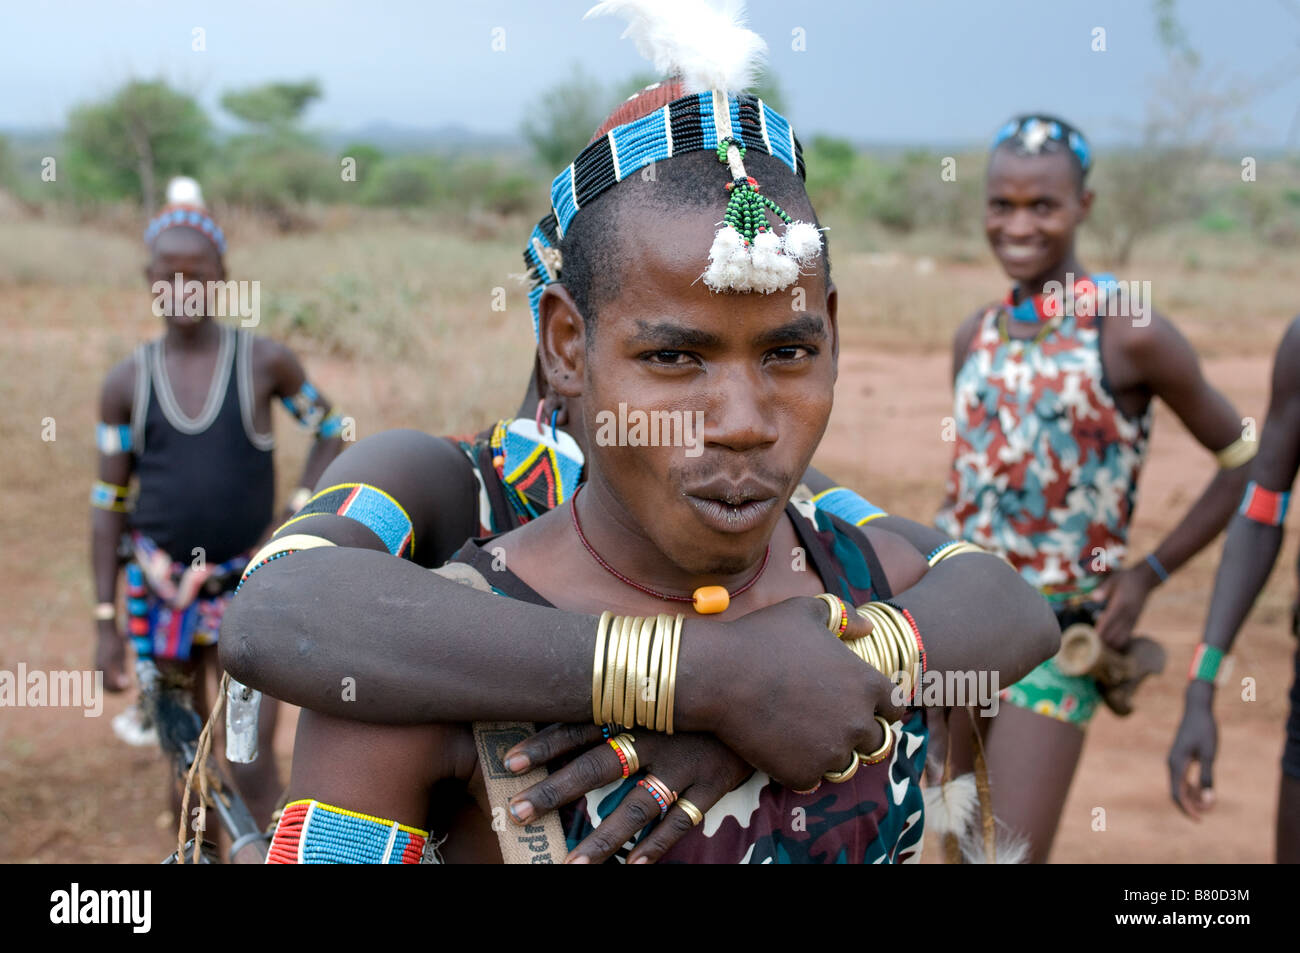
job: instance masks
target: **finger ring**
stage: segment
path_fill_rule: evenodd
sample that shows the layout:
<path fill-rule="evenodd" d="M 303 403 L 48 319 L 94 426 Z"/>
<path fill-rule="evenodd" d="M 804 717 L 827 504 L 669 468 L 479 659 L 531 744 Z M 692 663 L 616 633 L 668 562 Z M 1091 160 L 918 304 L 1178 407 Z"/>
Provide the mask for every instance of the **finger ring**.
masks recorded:
<path fill-rule="evenodd" d="M 844 783 L 851 779 L 857 772 L 861 764 L 860 756 L 854 751 L 850 764 L 840 771 L 833 771 L 824 773 L 822 778 L 832 783 Z"/>
<path fill-rule="evenodd" d="M 894 741 L 894 734 L 888 721 L 878 714 L 874 716 L 884 731 L 884 738 L 879 748 L 869 754 L 859 754 L 862 763 L 869 765 L 878 763 L 886 759 L 891 752 Z"/>
<path fill-rule="evenodd" d="M 647 774 L 637 782 L 638 786 L 645 788 L 651 795 L 660 809 L 660 818 L 666 814 L 671 804 L 677 800 L 677 794 L 653 774 Z"/>
<path fill-rule="evenodd" d="M 842 638 L 848 622 L 847 607 L 842 599 L 830 593 L 822 593 L 815 596 L 828 606 L 829 612 L 827 627 L 829 631 L 836 634 L 837 638 Z"/>
<path fill-rule="evenodd" d="M 622 777 L 626 779 L 639 769 L 639 759 L 633 745 L 635 739 L 632 734 L 624 732 L 609 739 L 608 743 L 613 749 L 618 757 L 622 770 Z"/>
<path fill-rule="evenodd" d="M 676 801 L 677 806 L 685 812 L 692 822 L 692 826 L 697 826 L 702 822 L 704 815 L 697 806 L 690 801 L 683 797 L 679 797 Z"/>
<path fill-rule="evenodd" d="M 820 779 L 812 788 L 805 790 L 791 789 L 794 794 L 801 795 L 810 795 L 816 792 L 820 787 L 823 782 Z"/>

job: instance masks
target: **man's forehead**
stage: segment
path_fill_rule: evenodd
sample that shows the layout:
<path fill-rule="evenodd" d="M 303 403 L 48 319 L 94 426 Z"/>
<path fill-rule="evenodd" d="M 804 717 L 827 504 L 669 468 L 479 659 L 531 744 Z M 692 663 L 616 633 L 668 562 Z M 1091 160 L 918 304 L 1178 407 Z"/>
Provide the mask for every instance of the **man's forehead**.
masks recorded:
<path fill-rule="evenodd" d="M 769 294 L 757 293 L 721 293 L 710 290 L 701 278 L 716 229 L 716 209 L 691 209 L 667 210 L 638 207 L 620 215 L 617 294 L 602 313 L 628 317 L 627 334 L 637 334 L 639 328 L 673 325 L 680 327 L 696 324 L 715 333 L 723 322 L 752 337 L 762 328 L 784 324 L 799 313 L 822 314 L 826 291 L 820 268 L 806 273 L 792 287 Z"/>
<path fill-rule="evenodd" d="M 1073 189 L 1076 184 L 1077 174 L 1071 156 L 1065 152 L 1047 152 L 1036 155 L 1018 155 L 1009 150 L 999 149 L 994 152 L 990 162 L 988 177 L 989 185 L 1007 189 L 1026 188 L 1046 188 L 1054 190 L 1064 187 Z"/>

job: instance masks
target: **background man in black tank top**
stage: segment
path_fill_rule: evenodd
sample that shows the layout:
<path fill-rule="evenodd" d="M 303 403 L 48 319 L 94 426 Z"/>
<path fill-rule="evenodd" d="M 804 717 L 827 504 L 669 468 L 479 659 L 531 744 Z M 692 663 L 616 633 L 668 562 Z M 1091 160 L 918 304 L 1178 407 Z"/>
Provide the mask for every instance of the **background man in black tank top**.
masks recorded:
<path fill-rule="evenodd" d="M 140 660 L 154 660 L 162 669 L 193 677 L 195 708 L 204 719 L 209 709 L 209 681 L 220 675 L 215 642 L 225 604 L 252 549 L 273 530 L 274 481 L 271 400 L 279 397 L 317 436 L 299 485 L 311 486 L 341 449 L 340 419 L 311 387 L 296 356 L 282 344 L 218 323 L 208 311 L 206 293 L 196 314 L 186 314 L 181 301 L 164 310 L 166 332 L 111 369 L 100 392 L 99 479 L 92 494 L 92 561 L 96 597 L 96 668 L 104 670 L 106 688 L 117 693 L 126 689 L 126 638 L 117 625 L 116 596 L 122 549 L 133 549 L 134 559 L 128 566 L 128 627 Z M 224 236 L 212 221 L 192 180 L 175 180 L 168 190 L 169 204 L 150 227 L 149 284 L 224 282 Z M 260 722 L 262 756 L 249 765 L 232 765 L 232 774 L 259 823 L 266 824 L 280 790 L 272 747 L 277 702 L 266 700 Z M 128 486 L 135 479 L 134 503 L 128 503 Z"/>

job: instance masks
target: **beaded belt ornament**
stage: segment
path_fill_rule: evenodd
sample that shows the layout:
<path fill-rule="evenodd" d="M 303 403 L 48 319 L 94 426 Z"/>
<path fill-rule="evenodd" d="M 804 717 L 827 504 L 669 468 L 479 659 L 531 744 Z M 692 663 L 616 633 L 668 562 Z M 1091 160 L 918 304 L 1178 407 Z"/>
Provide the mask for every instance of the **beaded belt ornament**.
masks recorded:
<path fill-rule="evenodd" d="M 285 807 L 278 822 L 266 859 L 266 864 L 317 864 L 340 863 L 365 864 L 420 864 L 428 836 L 427 832 L 389 820 L 344 809 L 313 800 L 304 799 L 292 802 Z"/>

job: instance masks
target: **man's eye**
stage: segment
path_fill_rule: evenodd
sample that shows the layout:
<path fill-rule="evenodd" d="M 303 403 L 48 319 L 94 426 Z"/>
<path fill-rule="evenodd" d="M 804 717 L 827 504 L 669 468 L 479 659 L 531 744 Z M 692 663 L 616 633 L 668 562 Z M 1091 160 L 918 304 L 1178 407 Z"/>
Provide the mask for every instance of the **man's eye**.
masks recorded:
<path fill-rule="evenodd" d="M 683 366 L 689 363 L 690 355 L 685 352 L 672 350 L 659 350 L 661 351 L 650 352 L 647 356 L 652 363 L 669 366 Z"/>
<path fill-rule="evenodd" d="M 780 361 L 793 361 L 812 356 L 815 352 L 813 349 L 802 346 L 788 346 L 775 349 L 769 352 L 769 356 L 774 359 Z"/>
<path fill-rule="evenodd" d="M 1035 213 L 1041 215 L 1046 215 L 1051 213 L 1054 209 L 1053 203 L 1044 201 L 1035 203 Z"/>

